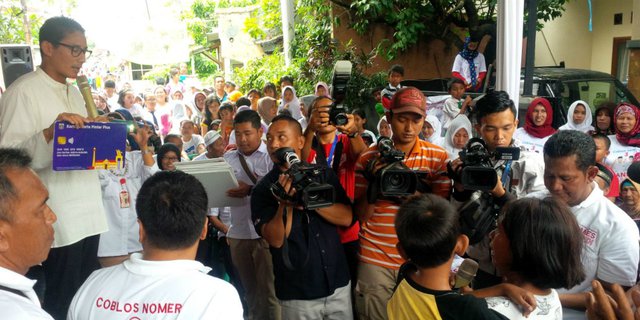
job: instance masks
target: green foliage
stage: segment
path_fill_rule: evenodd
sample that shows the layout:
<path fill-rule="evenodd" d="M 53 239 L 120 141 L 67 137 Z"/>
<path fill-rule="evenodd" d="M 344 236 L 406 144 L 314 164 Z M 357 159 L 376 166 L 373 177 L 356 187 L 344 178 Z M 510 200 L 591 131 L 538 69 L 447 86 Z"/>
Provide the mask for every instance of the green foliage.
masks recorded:
<path fill-rule="evenodd" d="M 26 39 L 23 24 L 23 13 L 22 8 L 18 6 L 19 3 L 13 6 L 5 6 L 0 5 L 0 43 L 25 43 Z M 31 13 L 29 17 L 33 45 L 38 43 L 38 37 L 39 29 L 43 21 L 41 17 L 35 14 Z"/>
<path fill-rule="evenodd" d="M 476 30 L 481 31 L 495 24 L 497 0 L 468 0 L 464 1 L 444 0 L 408 0 L 404 1 L 390 0 L 353 0 L 349 7 L 353 21 L 351 27 L 361 34 L 366 34 L 373 24 L 384 24 L 395 30 L 392 39 L 387 39 L 378 44 L 377 52 L 389 60 L 396 58 L 398 54 L 406 51 L 421 40 L 441 39 L 450 44 L 461 45 L 460 36 L 460 30 Z M 538 0 L 537 11 L 537 19 L 543 21 L 549 21 L 561 16 L 565 5 L 570 0 Z M 337 0 L 331 0 L 335 3 L 342 4 Z M 542 28 L 541 23 L 537 27 Z"/>
<path fill-rule="evenodd" d="M 143 74 L 142 79 L 147 80 L 151 80 L 154 84 L 156 79 L 157 78 L 161 78 L 167 80 L 171 66 L 169 65 L 156 65 L 153 69 Z"/>
<path fill-rule="evenodd" d="M 199 78 L 203 78 L 209 75 L 217 73 L 219 69 L 218 65 L 213 62 L 209 59 L 201 54 L 197 54 L 192 57 L 194 57 L 194 61 L 196 73 Z"/>

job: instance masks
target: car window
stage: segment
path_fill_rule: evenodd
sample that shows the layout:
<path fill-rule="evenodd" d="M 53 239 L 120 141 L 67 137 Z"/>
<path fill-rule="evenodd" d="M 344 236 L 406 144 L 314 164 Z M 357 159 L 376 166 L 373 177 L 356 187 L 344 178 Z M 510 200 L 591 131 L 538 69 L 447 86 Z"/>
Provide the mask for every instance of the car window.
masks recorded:
<path fill-rule="evenodd" d="M 617 104 L 624 101 L 629 101 L 624 92 L 614 81 L 598 80 L 599 81 L 584 81 L 564 82 L 564 89 L 562 93 L 563 104 L 567 110 L 571 103 L 579 99 L 585 101 L 589 105 L 592 112 L 600 105 L 605 102 L 613 102 Z"/>

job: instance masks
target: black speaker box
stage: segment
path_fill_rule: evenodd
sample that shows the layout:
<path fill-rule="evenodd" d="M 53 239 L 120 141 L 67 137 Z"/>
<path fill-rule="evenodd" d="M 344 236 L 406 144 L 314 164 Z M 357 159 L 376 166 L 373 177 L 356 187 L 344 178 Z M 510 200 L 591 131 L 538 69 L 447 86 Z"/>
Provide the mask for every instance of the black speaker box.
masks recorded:
<path fill-rule="evenodd" d="M 21 76 L 34 70 L 31 48 L 29 45 L 20 45 L 10 44 L 8 45 L 0 45 L 0 63 L 2 68 L 2 72 L 0 72 L 0 87 L 5 89 L 10 86 L 13 82 Z"/>

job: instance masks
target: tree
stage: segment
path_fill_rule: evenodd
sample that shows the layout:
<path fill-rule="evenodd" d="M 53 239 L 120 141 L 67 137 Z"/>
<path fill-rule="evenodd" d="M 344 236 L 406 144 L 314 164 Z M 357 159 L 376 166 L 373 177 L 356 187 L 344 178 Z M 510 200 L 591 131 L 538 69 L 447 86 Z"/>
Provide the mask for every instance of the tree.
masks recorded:
<path fill-rule="evenodd" d="M 361 34 L 368 32 L 373 24 L 383 24 L 389 26 L 395 31 L 392 38 L 378 44 L 377 52 L 390 60 L 422 40 L 427 41 L 438 39 L 442 40 L 446 43 L 461 48 L 464 36 L 468 31 L 477 33 L 495 35 L 496 8 L 498 0 L 356 0 L 349 2 L 345 0 L 329 0 L 334 4 L 349 11 L 351 18 L 351 27 Z M 561 16 L 564 10 L 564 5 L 570 0 L 538 0 L 537 9 L 537 21 L 549 21 Z M 538 23 L 538 29 L 542 29 L 542 24 Z M 529 18 L 525 15 L 525 21 Z"/>
<path fill-rule="evenodd" d="M 42 24 L 42 18 L 35 14 L 26 12 L 23 8 L 27 4 L 22 1 L 24 3 L 19 2 L 0 4 L 0 43 L 18 43 L 37 44 L 37 37 L 40 25 Z"/>

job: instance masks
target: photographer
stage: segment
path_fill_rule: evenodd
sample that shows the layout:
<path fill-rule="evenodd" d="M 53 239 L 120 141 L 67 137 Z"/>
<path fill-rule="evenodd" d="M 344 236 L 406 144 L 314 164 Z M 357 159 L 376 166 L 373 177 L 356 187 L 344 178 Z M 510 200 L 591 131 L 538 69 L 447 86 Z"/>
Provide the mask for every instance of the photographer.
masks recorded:
<path fill-rule="evenodd" d="M 302 157 L 310 163 L 314 163 L 332 168 L 338 177 L 348 197 L 353 201 L 355 188 L 355 164 L 360 154 L 367 148 L 357 131 L 353 114 L 345 114 L 348 121 L 345 125 L 337 126 L 330 120 L 330 109 L 335 107 L 332 99 L 323 96 L 315 99 L 311 105 L 311 112 L 309 124 L 305 133 L 305 142 L 302 152 Z M 348 228 L 339 228 L 338 230 L 348 261 L 352 281 L 356 281 L 359 224 L 355 223 Z"/>
<path fill-rule="evenodd" d="M 401 257 L 396 247 L 398 241 L 394 224 L 395 217 L 402 198 L 396 197 L 388 198 L 371 191 L 376 187 L 383 185 L 377 174 L 390 166 L 395 166 L 398 179 L 387 184 L 393 187 L 393 182 L 408 181 L 413 174 L 419 176 L 421 181 L 431 192 L 444 198 L 448 198 L 451 187 L 451 181 L 446 175 L 446 167 L 447 153 L 443 148 L 419 139 L 426 112 L 426 99 L 420 90 L 408 86 L 397 91 L 391 101 L 391 107 L 386 116 L 392 129 L 392 140 L 381 139 L 376 146 L 371 147 L 361 155 L 356 166 L 355 211 L 358 215 L 361 223 L 360 252 L 360 260 L 358 268 L 358 281 L 356 287 L 356 308 L 360 316 L 365 319 L 386 319 L 386 305 L 394 289 L 400 266 L 405 262 Z M 387 160 L 382 151 L 389 149 L 395 149 L 390 152 L 395 159 Z"/>
<path fill-rule="evenodd" d="M 293 160 L 298 161 L 295 165 L 297 169 L 306 164 L 299 162 L 304 140 L 299 122 L 288 116 L 278 116 L 273 119 L 267 134 L 267 149 L 276 166 L 259 181 L 252 191 L 251 202 L 252 219 L 256 230 L 269 244 L 272 257 L 275 280 L 275 293 L 280 302 L 283 319 L 353 319 L 352 311 L 349 276 L 346 259 L 342 248 L 336 226 L 348 227 L 354 222 L 350 202 L 333 170 L 323 170 L 322 178 L 335 192 L 335 201 L 331 205 L 316 209 L 303 209 L 310 204 L 290 200 L 303 190 L 292 189 L 292 178 L 288 170 L 294 167 Z M 282 148 L 291 148 L 282 160 L 280 155 Z"/>
<path fill-rule="evenodd" d="M 474 223 L 481 221 L 484 216 L 486 224 L 495 227 L 495 218 L 501 207 L 510 200 L 521 197 L 529 193 L 544 190 L 543 176 L 544 172 L 544 162 L 539 154 L 526 151 L 521 150 L 519 160 L 502 160 L 490 159 L 490 164 L 497 174 L 495 186 L 489 191 L 476 191 L 465 187 L 460 179 L 460 174 L 465 164 L 460 158 L 451 161 L 451 170 L 454 174 L 454 188 L 452 196 L 452 203 L 460 205 L 461 219 L 469 218 L 480 210 L 484 210 L 479 218 L 473 218 L 463 221 L 463 229 L 465 224 L 470 230 L 478 227 Z M 484 143 L 489 154 L 494 153 L 498 147 L 511 147 L 520 148 L 519 142 L 513 139 L 513 135 L 518 125 L 515 106 L 505 91 L 491 91 L 477 101 L 473 117 L 475 129 Z M 472 258 L 478 261 L 480 268 L 475 279 L 475 288 L 481 288 L 500 283 L 500 278 L 496 275 L 496 271 L 491 261 L 488 232 L 492 230 L 487 230 L 485 234 L 480 233 L 476 235 L 479 242 L 469 247 L 467 254 Z"/>

